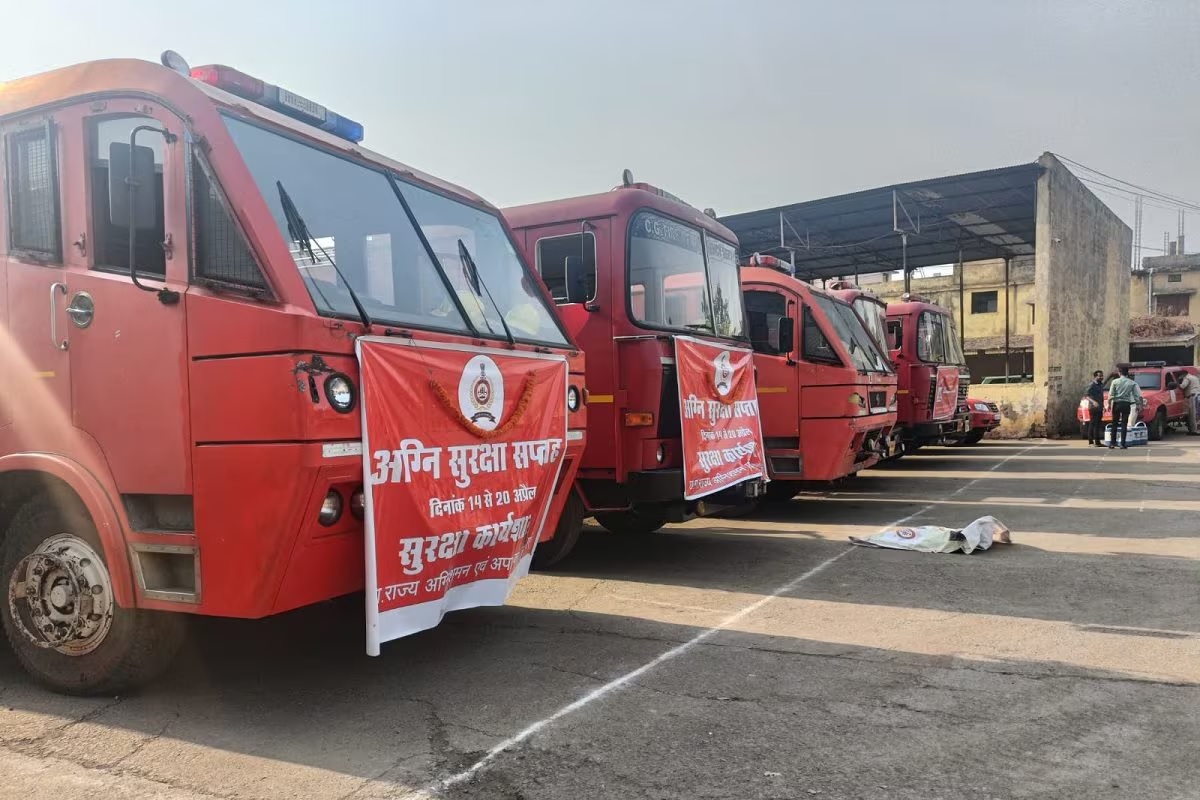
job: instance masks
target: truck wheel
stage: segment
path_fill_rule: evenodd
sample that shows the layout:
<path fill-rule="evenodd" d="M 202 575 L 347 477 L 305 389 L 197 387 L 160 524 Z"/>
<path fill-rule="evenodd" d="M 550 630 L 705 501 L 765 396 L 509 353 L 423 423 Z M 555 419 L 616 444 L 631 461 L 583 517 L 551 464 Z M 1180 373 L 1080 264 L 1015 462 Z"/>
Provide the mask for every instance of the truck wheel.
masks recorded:
<path fill-rule="evenodd" d="M 179 614 L 121 608 L 116 602 L 102 546 L 89 517 L 80 511 L 58 507 L 41 497 L 26 504 L 16 514 L 0 547 L 0 576 L 7 588 L 7 598 L 0 607 L 4 631 L 18 660 L 36 680 L 54 691 L 78 695 L 115 694 L 147 683 L 169 664 L 182 642 L 183 620 Z"/>
<path fill-rule="evenodd" d="M 800 484 L 797 482 L 776 480 L 771 482 L 766 485 L 766 491 L 763 501 L 768 504 L 772 505 L 785 503 L 793 499 L 800 491 Z"/>
<path fill-rule="evenodd" d="M 584 505 L 575 491 L 571 490 L 551 540 L 538 543 L 532 558 L 531 567 L 536 570 L 545 570 L 551 568 L 563 560 L 575 548 L 582 530 L 584 515 Z"/>
<path fill-rule="evenodd" d="M 633 508 L 628 510 L 607 512 L 597 512 L 594 517 L 598 523 L 612 533 L 632 535 L 644 535 L 652 533 L 660 529 L 665 523 L 665 516 L 660 512 L 653 510 Z"/>
<path fill-rule="evenodd" d="M 1164 437 L 1167 427 L 1167 422 L 1166 413 L 1164 408 L 1159 408 L 1149 428 L 1148 436 L 1149 440 L 1158 441 Z"/>

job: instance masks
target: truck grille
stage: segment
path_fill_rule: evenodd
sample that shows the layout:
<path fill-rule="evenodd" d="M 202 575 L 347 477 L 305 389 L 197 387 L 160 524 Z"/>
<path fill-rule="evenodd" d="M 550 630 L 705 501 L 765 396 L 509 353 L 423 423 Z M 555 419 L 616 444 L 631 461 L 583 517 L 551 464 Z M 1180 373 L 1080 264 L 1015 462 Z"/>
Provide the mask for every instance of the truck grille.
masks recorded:
<path fill-rule="evenodd" d="M 985 401 L 985 405 L 987 406 L 990 411 L 998 413 L 999 412 L 999 408 L 998 404 L 989 401 Z"/>

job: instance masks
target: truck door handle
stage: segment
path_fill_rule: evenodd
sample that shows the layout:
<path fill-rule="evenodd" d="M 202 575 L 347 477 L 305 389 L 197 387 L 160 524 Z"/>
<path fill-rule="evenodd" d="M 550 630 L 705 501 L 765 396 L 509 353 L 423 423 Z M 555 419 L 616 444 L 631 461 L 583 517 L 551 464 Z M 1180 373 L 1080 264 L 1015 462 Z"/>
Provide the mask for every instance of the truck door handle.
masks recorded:
<path fill-rule="evenodd" d="M 64 339 L 60 340 L 57 331 L 57 311 L 56 294 L 60 292 L 65 296 L 68 290 L 66 284 L 61 282 L 55 282 L 50 285 L 50 334 L 52 343 L 56 350 L 67 351 L 69 344 L 68 340 Z"/>

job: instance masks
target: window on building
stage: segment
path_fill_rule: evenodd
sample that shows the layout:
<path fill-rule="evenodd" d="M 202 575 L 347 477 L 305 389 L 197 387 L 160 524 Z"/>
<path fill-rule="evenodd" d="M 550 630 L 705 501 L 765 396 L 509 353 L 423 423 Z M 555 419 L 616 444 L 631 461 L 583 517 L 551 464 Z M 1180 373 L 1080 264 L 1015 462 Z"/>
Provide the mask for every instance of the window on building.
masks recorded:
<path fill-rule="evenodd" d="M 828 339 L 821 330 L 810 308 L 804 307 L 803 320 L 802 346 L 804 360 L 841 365 L 841 361 Z"/>
<path fill-rule="evenodd" d="M 60 209 L 59 205 L 56 136 L 53 126 L 48 123 L 33 129 L 11 133 L 6 139 L 7 151 L 8 218 L 11 250 L 58 263 L 62 258 Z"/>
<path fill-rule="evenodd" d="M 266 284 L 255 258 L 233 218 L 206 164 L 197 156 L 192 159 L 193 225 L 195 248 L 194 273 L 195 278 L 262 289 Z"/>
<path fill-rule="evenodd" d="M 594 300 L 596 292 L 596 246 L 594 233 L 582 233 L 539 239 L 536 248 L 537 270 L 549 289 L 556 304 L 588 302 Z"/>
<path fill-rule="evenodd" d="M 1030 302 L 1030 325 L 1032 326 L 1036 324 L 1036 305 Z"/>
<path fill-rule="evenodd" d="M 998 311 L 998 291 L 971 292 L 971 314 L 994 313 Z"/>
<path fill-rule="evenodd" d="M 109 194 L 109 161 L 111 147 L 128 147 L 131 130 L 137 126 L 154 124 L 153 120 L 144 117 L 124 116 L 99 120 L 92 125 L 90 135 L 90 183 L 94 265 L 98 269 L 125 271 L 129 270 L 128 227 L 124 225 L 113 225 L 110 219 Z M 164 141 L 162 136 L 148 131 L 138 134 L 137 145 L 153 150 L 155 178 L 151 186 L 139 189 L 153 193 L 156 211 L 154 227 L 150 229 L 139 229 L 136 234 L 134 259 L 139 273 L 161 276 L 165 275 L 165 252 L 162 245 L 165 238 L 163 172 Z"/>
<path fill-rule="evenodd" d="M 1177 283 L 1182 282 L 1182 274 L 1180 273 L 1168 274 L 1168 282 L 1173 283 Z"/>
<path fill-rule="evenodd" d="M 751 345 L 755 352 L 770 355 L 785 355 L 779 348 L 778 334 L 779 322 L 787 314 L 787 302 L 784 296 L 775 292 L 750 290 L 744 293 Z"/>
<path fill-rule="evenodd" d="M 1190 310 L 1190 295 L 1160 295 L 1155 298 L 1155 314 L 1161 316 L 1189 316 Z"/>

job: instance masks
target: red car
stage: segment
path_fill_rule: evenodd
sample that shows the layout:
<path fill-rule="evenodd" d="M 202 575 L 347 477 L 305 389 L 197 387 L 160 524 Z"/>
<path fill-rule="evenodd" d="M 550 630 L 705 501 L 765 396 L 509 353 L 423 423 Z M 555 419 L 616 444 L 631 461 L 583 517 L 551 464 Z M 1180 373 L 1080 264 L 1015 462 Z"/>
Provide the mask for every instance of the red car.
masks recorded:
<path fill-rule="evenodd" d="M 963 444 L 977 444 L 987 432 L 999 427 L 1001 419 L 998 405 L 993 402 L 979 399 L 967 398 L 966 406 L 970 419 L 970 431 L 959 441 Z"/>
<path fill-rule="evenodd" d="M 1162 361 L 1152 362 L 1136 362 L 1131 366 L 1130 375 L 1137 383 L 1146 402 L 1139 419 L 1147 424 L 1149 440 L 1160 440 L 1166 432 L 1169 424 L 1187 422 L 1187 400 L 1177 386 L 1184 374 L 1189 373 L 1200 376 L 1200 369 L 1193 366 L 1168 366 Z M 1087 397 L 1081 399 L 1077 414 L 1082 434 L 1086 437 L 1086 425 L 1088 418 Z M 1111 410 L 1106 410 L 1103 417 L 1105 424 L 1111 423 Z M 1107 388 L 1110 378 L 1105 383 L 1105 397 L 1107 402 Z"/>

